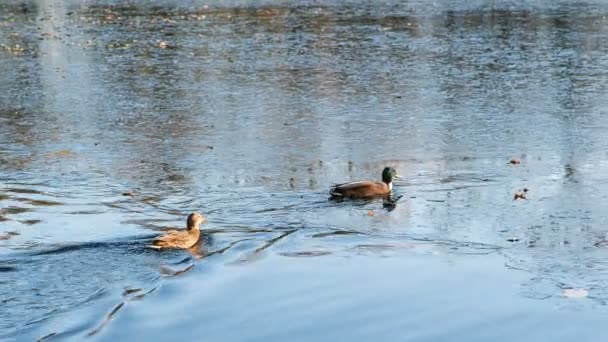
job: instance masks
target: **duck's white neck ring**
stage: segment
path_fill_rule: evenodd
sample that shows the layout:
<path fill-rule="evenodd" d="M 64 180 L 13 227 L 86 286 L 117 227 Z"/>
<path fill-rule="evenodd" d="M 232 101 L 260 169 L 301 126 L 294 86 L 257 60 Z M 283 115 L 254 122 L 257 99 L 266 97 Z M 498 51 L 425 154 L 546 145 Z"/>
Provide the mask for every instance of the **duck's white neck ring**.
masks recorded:
<path fill-rule="evenodd" d="M 393 185 L 392 182 L 389 182 L 388 185 L 389 191 L 393 189 Z"/>

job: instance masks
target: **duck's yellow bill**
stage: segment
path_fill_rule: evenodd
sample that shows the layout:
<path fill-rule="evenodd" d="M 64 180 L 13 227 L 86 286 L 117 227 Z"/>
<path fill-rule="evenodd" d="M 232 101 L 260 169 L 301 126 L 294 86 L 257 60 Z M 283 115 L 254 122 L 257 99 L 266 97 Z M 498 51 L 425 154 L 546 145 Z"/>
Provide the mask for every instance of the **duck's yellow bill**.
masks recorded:
<path fill-rule="evenodd" d="M 401 179 L 402 177 L 398 174 L 397 174 L 393 177 L 396 179 Z"/>

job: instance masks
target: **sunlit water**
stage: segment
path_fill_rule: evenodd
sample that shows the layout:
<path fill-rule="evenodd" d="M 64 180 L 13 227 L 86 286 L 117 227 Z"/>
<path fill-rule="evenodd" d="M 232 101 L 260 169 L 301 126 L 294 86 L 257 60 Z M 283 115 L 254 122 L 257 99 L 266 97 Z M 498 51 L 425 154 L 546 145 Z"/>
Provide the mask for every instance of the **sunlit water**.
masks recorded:
<path fill-rule="evenodd" d="M 608 5 L 601 2 L 531 1 L 348 2 L 196 1 L 133 1 L 116 7 L 121 1 L 10 1 L 0 7 L 0 340 L 93 339 L 107 340 L 168 339 L 223 341 L 350 340 L 481 341 L 604 341 L 608 311 L 608 174 Z M 330 184 L 365 178 L 376 179 L 385 165 L 396 167 L 405 179 L 394 186 L 401 198 L 393 209 L 380 201 L 332 203 L 327 200 Z M 188 213 L 197 210 L 209 217 L 199 252 L 158 252 L 144 247 L 166 227 L 182 227 Z M 587 298 L 566 298 L 564 289 L 586 289 Z M 514 200 L 514 193 L 527 188 L 526 200 Z"/>

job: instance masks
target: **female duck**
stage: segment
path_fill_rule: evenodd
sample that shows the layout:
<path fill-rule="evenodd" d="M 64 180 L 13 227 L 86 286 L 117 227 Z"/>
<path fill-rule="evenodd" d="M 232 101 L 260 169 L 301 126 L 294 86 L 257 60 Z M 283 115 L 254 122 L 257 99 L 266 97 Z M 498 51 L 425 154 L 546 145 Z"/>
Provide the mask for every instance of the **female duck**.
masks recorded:
<path fill-rule="evenodd" d="M 385 167 L 382 173 L 382 182 L 368 181 L 359 181 L 335 185 L 330 191 L 331 198 L 334 199 L 348 198 L 357 199 L 369 198 L 385 196 L 389 195 L 392 189 L 392 183 L 393 179 L 398 179 L 400 178 L 395 169 L 391 167 Z"/>
<path fill-rule="evenodd" d="M 169 230 L 166 234 L 155 239 L 151 247 L 156 249 L 171 248 L 177 248 L 186 249 L 195 245 L 198 241 L 200 237 L 200 224 L 201 224 L 207 221 L 201 214 L 194 212 L 189 215 L 187 219 L 187 230 Z"/>

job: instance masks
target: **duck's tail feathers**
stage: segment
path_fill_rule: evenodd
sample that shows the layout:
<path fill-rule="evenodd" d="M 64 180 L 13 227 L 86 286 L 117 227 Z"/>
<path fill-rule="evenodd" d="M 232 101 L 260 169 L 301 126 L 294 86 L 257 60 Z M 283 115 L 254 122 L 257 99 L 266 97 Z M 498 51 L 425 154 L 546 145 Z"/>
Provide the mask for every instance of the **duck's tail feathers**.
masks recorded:
<path fill-rule="evenodd" d="M 330 199 L 339 199 L 344 198 L 344 196 L 341 192 L 335 191 L 337 190 L 337 186 L 335 186 L 331 188 L 329 192 L 330 196 Z"/>

